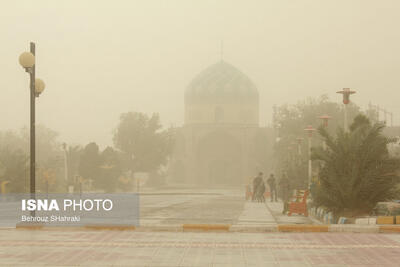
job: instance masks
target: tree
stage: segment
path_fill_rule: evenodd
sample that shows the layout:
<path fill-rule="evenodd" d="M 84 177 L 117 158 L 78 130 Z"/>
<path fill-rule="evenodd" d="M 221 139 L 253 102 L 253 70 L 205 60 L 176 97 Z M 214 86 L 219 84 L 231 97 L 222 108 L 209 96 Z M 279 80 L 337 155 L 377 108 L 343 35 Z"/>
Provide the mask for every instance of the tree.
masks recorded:
<path fill-rule="evenodd" d="M 39 123 L 36 127 L 36 160 L 38 164 L 42 164 L 50 161 L 54 161 L 54 158 L 60 159 L 58 160 L 61 161 L 63 157 L 63 153 L 61 149 L 61 145 L 57 139 L 59 134 L 55 131 Z M 30 133 L 29 128 L 25 127 L 21 129 L 20 134 L 21 138 L 23 139 L 25 152 L 29 154 Z M 58 166 L 54 166 L 55 169 Z"/>
<path fill-rule="evenodd" d="M 154 114 L 150 117 L 145 114 L 137 112 L 129 112 L 121 115 L 119 124 L 116 130 L 115 130 L 113 139 L 115 147 L 124 152 L 128 162 L 128 170 L 135 171 L 149 172 L 157 170 L 159 166 L 166 163 L 168 155 L 170 154 L 172 145 L 172 138 L 171 131 L 166 130 L 162 130 L 162 128 L 158 114 Z"/>
<path fill-rule="evenodd" d="M 24 142 L 20 135 L 19 136 L 16 132 L 10 131 L 0 132 L 0 186 L 2 183 L 6 184 L 7 192 L 20 193 L 27 192 L 29 185 L 28 174 L 29 176 L 29 158 L 26 153 L 23 152 L 24 146 Z"/>
<path fill-rule="evenodd" d="M 397 174 L 400 164 L 400 159 L 392 157 L 389 154 L 387 146 L 395 140 L 382 135 L 384 125 L 379 123 L 371 124 L 367 117 L 363 115 L 358 115 L 350 127 L 350 131 L 345 133 L 343 129 L 339 128 L 336 138 L 329 134 L 327 130 L 321 127 L 319 128 L 319 132 L 326 142 L 328 149 L 324 150 L 320 147 L 313 150 L 312 159 L 322 161 L 324 164 L 320 173 L 320 183 L 317 188 L 314 200 L 317 205 L 322 205 L 333 211 L 337 216 L 344 215 L 349 216 L 369 213 L 377 202 L 391 200 L 398 196 L 398 191 L 397 186 L 399 182 L 399 177 Z"/>
<path fill-rule="evenodd" d="M 56 174 L 54 170 L 50 169 L 45 169 L 40 172 L 41 176 L 40 174 L 41 179 L 39 181 L 41 182 L 41 186 L 43 189 L 42 191 L 47 193 L 45 194 L 47 194 L 52 191 L 52 188 L 50 188 L 56 184 Z"/>
<path fill-rule="evenodd" d="M 79 173 L 83 178 L 88 180 L 90 179 L 94 180 L 99 174 L 99 169 L 101 162 L 98 145 L 96 143 L 92 142 L 85 146 L 85 147 L 82 152 L 80 159 L 79 168 Z"/>
<path fill-rule="evenodd" d="M 118 182 L 118 178 L 122 175 L 122 169 L 120 157 L 119 153 L 112 148 L 108 146 L 100 155 L 100 159 L 101 165 L 99 166 L 100 170 L 99 169 L 99 174 L 94 180 L 94 184 L 96 188 L 102 189 L 107 192 L 111 192 L 115 191 Z"/>
<path fill-rule="evenodd" d="M 308 171 L 307 164 L 308 160 L 307 145 L 307 138 L 304 129 L 307 125 L 312 125 L 316 128 L 322 122 L 317 118 L 322 115 L 328 115 L 332 117 L 326 130 L 330 133 L 334 133 L 338 127 L 343 127 L 344 119 L 344 112 L 342 104 L 330 101 L 328 97 L 323 95 L 315 99 L 311 98 L 301 101 L 294 105 L 283 105 L 277 108 L 274 117 L 274 124 L 279 134 L 274 146 L 275 170 L 279 174 L 286 172 L 290 178 L 292 187 L 298 189 L 307 187 L 307 176 Z M 348 105 L 348 116 L 351 120 L 360 113 L 359 107 L 351 103 Z M 313 140 L 313 145 L 323 144 L 320 136 L 314 135 Z M 300 150 L 299 150 L 296 138 L 304 138 L 300 145 Z"/>
<path fill-rule="evenodd" d="M 39 182 L 45 179 L 43 176 L 46 170 L 52 170 L 54 184 L 50 187 L 50 191 L 57 192 L 65 191 L 64 166 L 64 154 L 58 141 L 58 133 L 40 124 L 36 128 L 36 175 L 37 181 L 36 186 L 38 191 L 43 191 L 47 190 L 47 186 Z M 4 132 L 0 132 L 0 150 L 7 151 L 11 155 L 15 155 L 14 159 L 16 160 L 15 164 L 24 162 L 18 158 L 23 156 L 27 158 L 28 170 L 25 177 L 23 177 L 22 181 L 28 181 L 28 189 L 29 187 L 29 160 L 30 134 L 28 128 L 24 127 L 18 132 L 8 131 Z M 11 188 L 14 186 L 11 182 L 7 187 Z M 21 165 L 20 168 L 22 170 L 26 167 Z"/>
<path fill-rule="evenodd" d="M 67 148 L 66 146 L 66 151 L 68 175 L 68 181 L 74 181 L 74 179 L 79 173 L 80 158 L 82 153 L 83 153 L 83 150 L 81 146 L 68 146 Z"/>
<path fill-rule="evenodd" d="M 19 150 L 22 152 L 26 152 L 26 143 L 22 137 L 21 135 L 14 131 L 3 131 L 5 132 L 0 132 L 0 147 L 4 149 L 8 149 L 14 151 Z"/>
<path fill-rule="evenodd" d="M 29 169 L 29 158 L 20 150 L 12 150 L 8 148 L 0 146 L 0 162 L 1 166 L 0 179 L 0 183 L 5 182 L 9 182 L 7 186 L 8 188 L 7 192 L 20 193 L 28 192 L 27 191 L 29 187 L 28 179 Z"/>

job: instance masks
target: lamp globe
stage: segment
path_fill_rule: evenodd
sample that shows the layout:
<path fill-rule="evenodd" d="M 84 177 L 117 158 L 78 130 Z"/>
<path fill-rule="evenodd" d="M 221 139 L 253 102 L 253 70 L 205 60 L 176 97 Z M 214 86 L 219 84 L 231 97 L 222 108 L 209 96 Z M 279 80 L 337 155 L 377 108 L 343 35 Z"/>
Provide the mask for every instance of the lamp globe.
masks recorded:
<path fill-rule="evenodd" d="M 25 68 L 30 68 L 34 66 L 35 62 L 35 56 L 31 53 L 29 52 L 25 52 L 20 55 L 19 60 L 20 65 Z"/>
<path fill-rule="evenodd" d="M 42 79 L 36 78 L 35 81 L 35 92 L 38 97 L 41 94 L 45 88 L 45 84 Z"/>

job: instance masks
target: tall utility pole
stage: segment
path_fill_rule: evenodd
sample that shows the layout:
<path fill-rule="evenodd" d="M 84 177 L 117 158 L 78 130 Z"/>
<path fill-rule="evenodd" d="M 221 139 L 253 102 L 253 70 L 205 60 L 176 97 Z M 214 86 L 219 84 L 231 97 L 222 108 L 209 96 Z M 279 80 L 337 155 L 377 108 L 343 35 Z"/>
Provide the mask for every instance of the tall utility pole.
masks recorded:
<path fill-rule="evenodd" d="M 35 193 L 35 172 L 36 168 L 35 163 L 35 107 L 35 100 L 36 96 L 35 89 L 35 64 L 31 67 L 30 74 L 30 193 L 34 195 Z M 31 42 L 30 45 L 30 53 L 32 53 L 35 57 L 35 43 Z"/>
<path fill-rule="evenodd" d="M 300 166 L 302 161 L 301 154 L 302 156 L 301 145 L 301 144 L 303 140 L 303 138 L 299 137 L 297 139 L 296 137 L 297 145 L 297 156 L 298 160 L 297 164 Z"/>
<path fill-rule="evenodd" d="M 301 148 L 301 144 L 303 140 L 303 138 L 299 137 L 297 138 L 296 138 L 298 150 L 297 151 L 299 156 L 301 156 L 302 153 Z"/>
<path fill-rule="evenodd" d="M 45 87 L 44 82 L 40 79 L 36 79 L 35 69 L 36 65 L 35 60 L 35 43 L 31 41 L 30 46 L 30 52 L 25 52 L 21 54 L 19 58 L 19 62 L 21 65 L 30 76 L 30 188 L 31 198 L 35 198 L 35 191 L 36 193 L 35 183 L 36 179 L 35 174 L 36 169 L 35 152 L 35 102 L 36 98 L 42 93 Z M 34 217 L 34 210 L 32 214 Z"/>
<path fill-rule="evenodd" d="M 311 125 L 309 125 L 304 129 L 308 134 L 308 157 L 309 155 L 308 164 L 308 189 L 310 189 L 310 187 L 312 179 L 312 164 L 311 155 L 312 139 L 312 135 L 315 130 Z"/>
<path fill-rule="evenodd" d="M 62 146 L 64 153 L 64 177 L 67 187 L 66 189 L 67 191 L 68 192 L 70 184 L 69 184 L 70 182 L 68 178 L 68 155 L 67 144 L 65 143 L 63 143 Z"/>
<path fill-rule="evenodd" d="M 326 129 L 328 126 L 328 122 L 330 118 L 331 120 L 331 116 L 327 115 L 324 115 L 317 117 L 322 120 L 323 124 L 323 125 Z M 323 142 L 323 149 L 326 150 L 327 146 L 326 148 L 326 143 L 324 139 Z"/>

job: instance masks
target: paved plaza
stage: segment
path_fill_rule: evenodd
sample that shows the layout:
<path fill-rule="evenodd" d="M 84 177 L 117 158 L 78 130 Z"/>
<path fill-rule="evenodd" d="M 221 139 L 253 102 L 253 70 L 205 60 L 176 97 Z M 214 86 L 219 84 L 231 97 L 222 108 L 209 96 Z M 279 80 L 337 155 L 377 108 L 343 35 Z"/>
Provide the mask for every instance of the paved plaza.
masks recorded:
<path fill-rule="evenodd" d="M 292 214 L 293 216 L 282 215 L 283 202 L 269 202 L 261 203 L 246 201 L 243 188 L 219 189 L 196 189 L 152 190 L 144 190 L 140 193 L 139 202 L 140 211 L 139 222 L 140 226 L 165 226 L 187 224 L 225 224 L 241 226 L 249 225 L 254 226 L 267 226 L 279 224 L 312 224 L 313 222 L 308 218 L 301 215 Z M 21 204 L 17 201 L 11 202 L 0 203 L 0 212 L 2 215 L 0 222 L 0 227 L 15 225 L 15 218 L 19 218 L 17 211 Z M 132 208 L 135 208 L 135 203 L 132 203 Z M 123 220 L 124 214 L 119 214 Z"/>
<path fill-rule="evenodd" d="M 291 266 L 295 267 L 308 266 L 397 266 L 400 261 L 400 235 L 391 234 L 289 233 L 196 233 L 191 232 L 183 233 L 158 232 L 112 231 L 42 231 L 3 229 L 0 233 L 0 266 L 263 266 Z"/>
<path fill-rule="evenodd" d="M 150 232 L 132 231 L 65 229 L 55 228 L 44 230 L 8 229 L 0 227 L 0 266 L 386 266 L 392 265 L 400 260 L 400 238 L 396 235 L 375 234 L 305 233 L 250 233 L 228 232 Z M 179 224 L 228 224 L 234 227 L 275 226 L 281 224 L 312 224 L 309 218 L 299 215 L 288 216 L 281 213 L 283 206 L 281 202 L 258 203 L 245 200 L 242 191 L 216 189 L 193 192 L 189 190 L 145 192 L 140 195 L 140 226 L 165 226 Z"/>
<path fill-rule="evenodd" d="M 143 193 L 140 198 L 140 225 L 155 225 L 159 226 L 163 225 L 193 223 L 227 224 L 243 226 L 244 225 L 253 225 L 296 224 L 313 224 L 314 222 L 302 215 L 296 215 L 288 216 L 282 214 L 283 206 L 283 202 L 272 202 L 258 203 L 245 200 L 243 189 L 231 189 L 227 190 L 219 189 L 208 189 L 200 190 L 188 190 L 158 191 L 155 193 Z"/>

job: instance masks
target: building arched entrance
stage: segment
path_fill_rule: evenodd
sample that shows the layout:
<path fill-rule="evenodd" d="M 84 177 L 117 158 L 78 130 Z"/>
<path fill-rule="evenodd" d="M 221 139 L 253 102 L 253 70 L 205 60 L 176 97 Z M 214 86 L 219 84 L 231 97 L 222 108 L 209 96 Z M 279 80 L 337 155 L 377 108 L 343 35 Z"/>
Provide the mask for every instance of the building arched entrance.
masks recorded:
<path fill-rule="evenodd" d="M 242 159 L 241 146 L 240 142 L 228 133 L 224 131 L 215 131 L 205 136 L 199 141 L 197 149 L 196 172 L 197 183 L 208 185 L 237 185 L 241 184 L 243 180 L 242 173 Z"/>

